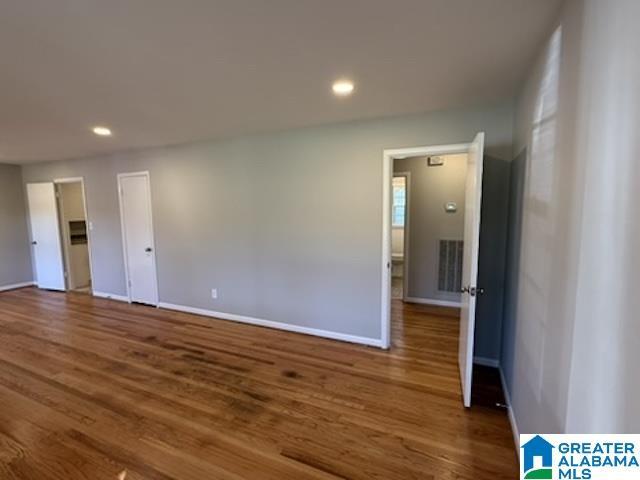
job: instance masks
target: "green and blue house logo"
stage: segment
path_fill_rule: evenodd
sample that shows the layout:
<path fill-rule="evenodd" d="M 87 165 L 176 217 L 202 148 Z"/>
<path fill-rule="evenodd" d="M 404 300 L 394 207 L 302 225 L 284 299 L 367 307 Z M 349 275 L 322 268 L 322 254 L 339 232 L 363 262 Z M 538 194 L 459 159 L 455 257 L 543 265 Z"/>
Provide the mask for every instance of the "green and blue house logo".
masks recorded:
<path fill-rule="evenodd" d="M 527 480 L 532 479 L 538 479 L 553 480 L 553 455 L 554 445 L 549 442 L 539 435 L 537 435 L 521 446 L 522 454 L 521 460 L 522 466 L 522 478 Z"/>

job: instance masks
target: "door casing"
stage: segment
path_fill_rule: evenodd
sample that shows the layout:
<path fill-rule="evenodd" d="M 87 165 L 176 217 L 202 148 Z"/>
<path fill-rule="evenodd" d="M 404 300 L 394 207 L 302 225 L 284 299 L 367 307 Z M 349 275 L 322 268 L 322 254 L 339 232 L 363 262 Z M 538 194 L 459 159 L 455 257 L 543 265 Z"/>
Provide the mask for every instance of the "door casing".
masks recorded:
<path fill-rule="evenodd" d="M 392 224 L 391 220 L 392 198 L 393 160 L 407 157 L 445 155 L 465 153 L 469 154 L 478 136 L 473 142 L 443 145 L 388 149 L 383 150 L 382 193 L 382 247 L 381 282 L 381 347 L 389 350 L 391 343 L 391 262 L 392 258 L 391 243 Z M 461 379 L 463 394 L 463 402 L 466 407 L 470 406 L 470 389 L 466 388 L 466 383 L 461 367 Z M 475 321 L 470 327 L 472 343 L 474 338 Z M 472 364 L 473 360 L 473 351 L 466 361 Z M 484 133 L 477 134 L 484 140 Z M 481 202 L 481 193 L 476 200 Z M 481 204 L 476 205 L 479 212 Z M 462 336 L 458 342 L 462 345 Z M 474 172 L 467 172 L 468 176 Z"/>
<path fill-rule="evenodd" d="M 87 231 L 87 243 L 90 277 L 93 287 L 93 282 L 94 278 L 93 273 L 93 263 L 91 246 L 92 244 L 92 224 L 87 206 L 85 183 L 84 182 L 84 177 L 67 177 L 63 178 L 54 179 L 56 190 L 60 184 L 77 183 L 81 183 L 83 206 Z M 66 245 L 66 241 L 63 241 L 62 244 L 65 266 L 67 272 L 66 287 L 69 290 L 70 263 L 69 258 L 70 253 L 67 250 Z M 58 214 L 61 222 L 63 217 L 60 208 L 60 200 L 58 203 Z M 66 226 L 60 225 L 61 231 L 62 234 L 66 232 Z"/>
<path fill-rule="evenodd" d="M 383 150 L 382 173 L 382 250 L 381 273 L 381 344 L 384 349 L 390 349 L 391 331 L 391 234 L 392 229 L 391 220 L 393 165 L 393 160 L 403 158 L 415 156 L 429 156 L 468 153 L 471 145 L 470 143 L 455 144 L 387 149 Z"/>

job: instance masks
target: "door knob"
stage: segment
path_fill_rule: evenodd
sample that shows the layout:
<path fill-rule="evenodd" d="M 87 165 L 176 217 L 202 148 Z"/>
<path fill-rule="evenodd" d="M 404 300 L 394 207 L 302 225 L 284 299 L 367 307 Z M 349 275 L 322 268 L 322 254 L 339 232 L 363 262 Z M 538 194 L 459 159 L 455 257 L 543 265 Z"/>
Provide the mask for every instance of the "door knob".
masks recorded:
<path fill-rule="evenodd" d="M 36 244 L 37 246 L 37 240 L 36 242 L 35 240 L 30 243 L 35 246 Z"/>
<path fill-rule="evenodd" d="M 145 250 L 146 253 L 148 253 L 152 252 L 152 248 L 151 247 L 147 247 Z"/>
<path fill-rule="evenodd" d="M 484 289 L 479 287 L 469 287 L 468 290 L 470 296 L 476 296 L 477 294 L 480 295 L 484 293 Z"/>
<path fill-rule="evenodd" d="M 467 286 L 461 288 L 461 293 L 464 293 L 469 292 L 469 287 L 465 287 Z"/>

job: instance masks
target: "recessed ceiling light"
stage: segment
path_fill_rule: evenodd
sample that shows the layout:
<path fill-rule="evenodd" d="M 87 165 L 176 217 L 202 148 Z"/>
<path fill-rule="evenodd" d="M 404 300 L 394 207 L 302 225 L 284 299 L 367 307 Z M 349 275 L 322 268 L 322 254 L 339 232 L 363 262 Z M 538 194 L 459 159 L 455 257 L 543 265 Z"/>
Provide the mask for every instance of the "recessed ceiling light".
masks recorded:
<path fill-rule="evenodd" d="M 340 96 L 347 96 L 351 94 L 354 90 L 354 85 L 352 81 L 346 80 L 339 80 L 333 83 L 332 89 L 335 95 Z"/>
<path fill-rule="evenodd" d="M 92 129 L 95 134 L 101 136 L 111 136 L 112 134 L 111 130 L 109 128 L 101 126 L 97 126 Z"/>

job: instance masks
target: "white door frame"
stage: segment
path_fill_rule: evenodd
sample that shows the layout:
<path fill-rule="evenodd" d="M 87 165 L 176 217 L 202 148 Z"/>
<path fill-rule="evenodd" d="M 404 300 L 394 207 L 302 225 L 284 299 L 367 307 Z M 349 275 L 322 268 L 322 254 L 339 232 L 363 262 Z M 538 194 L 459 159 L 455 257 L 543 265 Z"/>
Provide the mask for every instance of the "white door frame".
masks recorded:
<path fill-rule="evenodd" d="M 148 213 L 151 224 L 151 241 L 153 269 L 155 276 L 153 283 L 155 300 L 154 304 L 157 308 L 159 304 L 159 294 L 157 268 L 153 217 L 152 214 L 152 206 L 150 174 L 149 171 L 141 171 L 137 172 L 117 173 L 117 189 L 119 204 L 121 229 L 123 252 L 125 272 L 125 282 L 128 302 L 132 303 L 130 283 L 130 277 L 128 261 L 128 254 L 125 230 L 124 215 L 123 216 L 122 188 L 121 179 L 129 177 L 142 176 L 146 177 L 149 186 L 148 193 L 148 201 L 149 209 Z"/>
<path fill-rule="evenodd" d="M 381 279 L 381 344 L 383 349 L 389 349 L 391 344 L 391 232 L 392 228 L 391 221 L 393 167 L 393 160 L 408 157 L 468 153 L 471 145 L 470 143 L 458 143 L 445 145 L 427 146 L 387 149 L 383 150 L 382 175 L 382 246 Z"/>
<path fill-rule="evenodd" d="M 89 262 L 89 266 L 92 291 L 94 282 L 93 269 L 93 263 L 91 246 L 92 224 L 90 220 L 89 212 L 87 206 L 86 193 L 84 181 L 84 177 L 66 177 L 62 178 L 54 179 L 53 182 L 57 189 L 57 184 L 79 183 L 81 184 L 83 207 L 85 215 L 87 238 L 87 245 Z M 66 249 L 66 241 L 62 243 L 65 267 L 67 274 L 65 277 L 65 282 L 67 290 L 69 290 L 69 274 L 70 266 L 68 257 L 70 253 Z M 66 232 L 66 227 L 62 224 L 62 233 Z M 62 220 L 61 212 L 59 210 L 59 218 L 61 222 Z M 59 202 L 64 199 L 58 196 Z"/>

